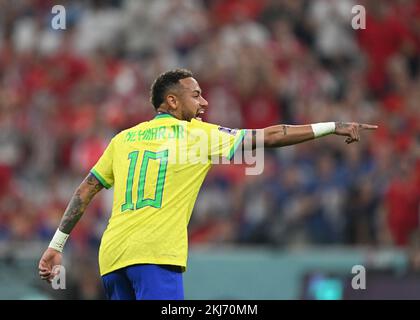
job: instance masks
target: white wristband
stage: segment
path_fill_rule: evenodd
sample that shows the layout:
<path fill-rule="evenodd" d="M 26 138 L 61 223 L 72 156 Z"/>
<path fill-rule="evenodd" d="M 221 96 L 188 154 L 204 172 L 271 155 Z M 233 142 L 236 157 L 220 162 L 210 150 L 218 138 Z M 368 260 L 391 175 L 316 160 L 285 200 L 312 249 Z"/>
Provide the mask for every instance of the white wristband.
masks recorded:
<path fill-rule="evenodd" d="M 324 123 L 319 123 L 311 124 L 311 125 L 315 138 L 321 137 L 335 132 L 335 122 L 322 122 Z"/>
<path fill-rule="evenodd" d="M 62 232 L 57 228 L 57 229 L 49 245 L 49 247 L 61 252 L 63 251 L 63 248 L 69 236 L 70 235 Z"/>

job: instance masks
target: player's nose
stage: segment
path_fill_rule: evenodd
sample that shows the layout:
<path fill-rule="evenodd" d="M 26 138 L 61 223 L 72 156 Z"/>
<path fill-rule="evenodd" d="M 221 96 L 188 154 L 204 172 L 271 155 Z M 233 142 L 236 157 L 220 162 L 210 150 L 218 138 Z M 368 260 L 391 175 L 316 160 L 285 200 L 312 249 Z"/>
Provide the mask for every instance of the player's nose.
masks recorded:
<path fill-rule="evenodd" d="M 202 107 L 207 107 L 208 105 L 208 104 L 207 100 L 202 97 L 201 96 L 200 105 Z"/>

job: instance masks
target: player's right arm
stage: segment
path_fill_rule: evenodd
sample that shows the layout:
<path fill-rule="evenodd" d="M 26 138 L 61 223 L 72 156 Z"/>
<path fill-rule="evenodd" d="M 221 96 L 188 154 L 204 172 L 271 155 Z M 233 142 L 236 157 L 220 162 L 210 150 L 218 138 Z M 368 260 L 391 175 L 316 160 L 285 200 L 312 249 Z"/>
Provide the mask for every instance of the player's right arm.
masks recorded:
<path fill-rule="evenodd" d="M 64 213 L 56 233 L 49 246 L 42 256 L 39 262 L 39 274 L 41 279 L 49 281 L 53 278 L 53 267 L 57 265 L 61 265 L 62 255 L 62 250 L 65 242 L 73 229 L 84 213 L 87 207 L 95 195 L 104 187 L 100 181 L 91 173 L 90 173 L 79 186 L 74 193 Z"/>
<path fill-rule="evenodd" d="M 114 148 L 115 138 L 113 138 L 100 158 L 89 174 L 78 187 L 74 193 L 64 213 L 58 228 L 48 248 L 44 253 L 39 263 L 39 275 L 43 280 L 51 281 L 54 276 L 53 271 L 53 267 L 57 265 L 61 265 L 62 251 L 65 243 L 71 232 L 85 211 L 86 208 L 97 193 L 104 188 L 108 188 L 112 187 L 114 181 L 113 170 Z"/>

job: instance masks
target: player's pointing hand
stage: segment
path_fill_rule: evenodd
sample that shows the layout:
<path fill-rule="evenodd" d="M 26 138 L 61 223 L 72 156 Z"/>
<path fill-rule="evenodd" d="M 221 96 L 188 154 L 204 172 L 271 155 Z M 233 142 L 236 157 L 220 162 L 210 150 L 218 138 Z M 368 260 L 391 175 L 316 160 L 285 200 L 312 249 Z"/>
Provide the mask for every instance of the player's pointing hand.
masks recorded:
<path fill-rule="evenodd" d="M 362 124 L 351 122 L 353 123 L 336 122 L 335 134 L 345 136 L 348 138 L 344 141 L 349 144 L 358 141 L 360 141 L 360 131 L 363 130 L 375 130 L 379 127 L 376 125 L 366 124 Z"/>

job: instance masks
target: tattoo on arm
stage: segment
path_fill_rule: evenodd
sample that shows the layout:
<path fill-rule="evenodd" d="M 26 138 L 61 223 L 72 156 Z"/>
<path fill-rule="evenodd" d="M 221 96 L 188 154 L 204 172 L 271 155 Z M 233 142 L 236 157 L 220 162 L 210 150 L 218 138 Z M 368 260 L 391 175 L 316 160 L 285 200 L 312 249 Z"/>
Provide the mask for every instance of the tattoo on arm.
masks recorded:
<path fill-rule="evenodd" d="M 287 125 L 281 125 L 282 133 L 285 137 L 287 134 Z"/>
<path fill-rule="evenodd" d="M 103 189 L 103 185 L 102 184 L 94 175 L 90 173 L 85 179 L 84 181 L 90 186 L 91 186 L 89 193 L 91 196 L 91 198 L 98 192 Z"/>
<path fill-rule="evenodd" d="M 346 123 L 339 121 L 341 122 L 336 122 L 335 125 L 336 125 L 336 129 L 341 129 L 345 128 L 349 126 L 350 125 Z"/>
<path fill-rule="evenodd" d="M 80 190 L 77 190 L 71 199 L 65 211 L 59 226 L 59 229 L 63 232 L 69 234 L 81 217 L 85 209 L 86 205 L 84 205 L 83 201 L 80 194 Z"/>
<path fill-rule="evenodd" d="M 96 193 L 98 193 L 104 186 L 90 173 L 81 184 L 76 191 L 70 201 L 65 211 L 59 226 L 59 229 L 63 232 L 69 234 L 74 227 L 77 223 L 83 214 L 86 208 Z"/>

